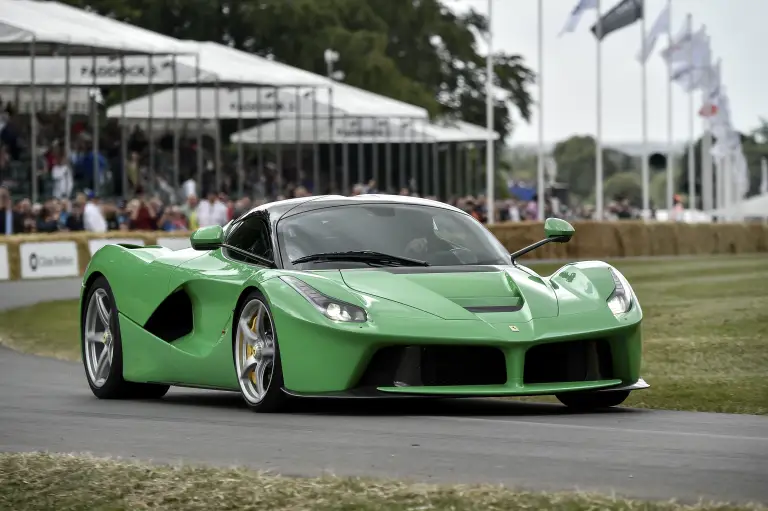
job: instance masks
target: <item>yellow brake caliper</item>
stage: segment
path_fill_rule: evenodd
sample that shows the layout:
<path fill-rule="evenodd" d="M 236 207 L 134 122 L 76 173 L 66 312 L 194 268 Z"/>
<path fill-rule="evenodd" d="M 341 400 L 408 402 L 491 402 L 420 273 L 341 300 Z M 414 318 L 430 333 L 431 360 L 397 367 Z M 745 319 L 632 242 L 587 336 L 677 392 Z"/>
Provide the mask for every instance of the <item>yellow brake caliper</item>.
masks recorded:
<path fill-rule="evenodd" d="M 246 360 L 250 357 L 255 355 L 255 350 L 249 343 L 246 347 Z M 256 323 L 257 317 L 254 317 L 249 327 L 252 332 L 256 332 L 256 327 L 257 329 Z M 250 374 L 250 380 L 255 384 L 257 383 L 256 378 L 256 371 L 254 367 Z"/>

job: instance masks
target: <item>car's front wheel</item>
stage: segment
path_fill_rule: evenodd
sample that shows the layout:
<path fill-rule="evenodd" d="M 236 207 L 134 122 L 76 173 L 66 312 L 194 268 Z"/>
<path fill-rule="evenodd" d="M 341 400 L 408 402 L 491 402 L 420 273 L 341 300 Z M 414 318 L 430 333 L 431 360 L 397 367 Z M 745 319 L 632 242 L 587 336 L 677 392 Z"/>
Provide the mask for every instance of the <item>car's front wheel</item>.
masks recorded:
<path fill-rule="evenodd" d="M 606 408 L 617 406 L 624 402 L 629 395 L 630 391 L 605 391 L 601 392 L 575 392 L 556 394 L 557 399 L 563 404 L 573 409 L 586 411 L 595 409 Z"/>
<path fill-rule="evenodd" d="M 261 412 L 275 412 L 285 403 L 287 396 L 282 392 L 283 378 L 278 339 L 272 314 L 266 299 L 259 291 L 253 290 L 246 296 L 235 317 L 233 347 L 234 364 L 241 393 L 250 410 Z"/>
<path fill-rule="evenodd" d="M 129 382 L 123 379 L 123 367 L 122 344 L 119 322 L 114 296 L 106 278 L 99 276 L 88 289 L 81 320 L 81 353 L 87 380 L 94 395 L 102 399 L 117 399 L 122 398 L 151 399 L 160 398 L 168 392 L 169 386 L 163 385 Z"/>

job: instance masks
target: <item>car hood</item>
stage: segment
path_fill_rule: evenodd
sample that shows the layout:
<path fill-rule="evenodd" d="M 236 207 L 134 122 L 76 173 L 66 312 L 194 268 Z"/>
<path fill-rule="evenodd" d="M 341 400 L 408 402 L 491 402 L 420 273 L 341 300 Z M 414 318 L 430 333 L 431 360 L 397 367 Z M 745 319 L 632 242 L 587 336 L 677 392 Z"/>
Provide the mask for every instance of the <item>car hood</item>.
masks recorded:
<path fill-rule="evenodd" d="M 482 319 L 491 322 L 522 322 L 537 318 L 558 316 L 558 299 L 550 284 L 534 273 L 514 267 L 493 266 L 489 267 L 400 267 L 388 269 L 360 269 L 340 270 L 343 281 L 351 289 L 360 293 L 400 303 L 448 320 Z"/>

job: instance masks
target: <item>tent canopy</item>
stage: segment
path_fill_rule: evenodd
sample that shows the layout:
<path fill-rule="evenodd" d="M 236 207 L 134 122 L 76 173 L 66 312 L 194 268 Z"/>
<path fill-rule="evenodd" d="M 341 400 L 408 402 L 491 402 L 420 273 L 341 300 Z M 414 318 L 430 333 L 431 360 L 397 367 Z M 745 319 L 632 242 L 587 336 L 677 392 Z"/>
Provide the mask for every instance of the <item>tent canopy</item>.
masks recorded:
<path fill-rule="evenodd" d="M 99 56 L 95 58 L 80 56 L 69 58 L 69 70 L 67 70 L 67 57 L 52 57 L 47 56 L 34 58 L 35 74 L 35 83 L 41 87 L 61 87 L 68 84 L 72 87 L 118 86 L 123 82 L 127 85 L 137 85 L 146 86 L 151 78 L 152 82 L 157 85 L 174 83 L 174 63 L 172 58 L 144 56 Z M 34 60 L 26 57 L 0 57 L 0 85 L 26 86 L 31 83 L 31 68 Z M 177 83 L 194 82 L 196 75 L 196 68 L 176 63 L 175 71 Z M 216 77 L 203 73 L 201 80 L 213 81 Z"/>
<path fill-rule="evenodd" d="M 461 142 L 485 140 L 485 131 L 482 138 L 455 128 L 443 126 L 419 119 L 367 118 L 363 117 L 357 118 L 347 117 L 334 119 L 332 130 L 330 119 L 283 119 L 271 122 L 231 135 L 230 141 L 234 143 L 257 144 L 272 144 L 277 143 L 292 144 L 317 142 L 322 143 L 410 143 Z"/>
<path fill-rule="evenodd" d="M 725 216 L 742 218 L 768 218 L 768 194 L 761 194 L 763 195 L 754 196 L 736 203 L 729 207 L 716 210 L 713 216 Z"/>
<path fill-rule="evenodd" d="M 358 112 L 372 115 L 370 103 L 375 102 L 377 106 L 388 109 L 389 115 L 397 117 L 428 117 L 426 109 L 334 81 L 326 77 L 216 43 L 193 43 L 200 52 L 200 67 L 206 71 L 218 76 L 221 84 L 255 84 L 273 87 L 314 87 L 317 101 L 322 104 L 330 104 L 329 87 L 333 90 L 333 106 L 348 113 Z M 179 57 L 178 61 L 194 67 L 193 57 Z"/>
<path fill-rule="evenodd" d="M 426 109 L 331 80 L 325 77 L 216 43 L 207 42 L 203 43 L 187 41 L 189 48 L 199 52 L 201 70 L 208 75 L 207 84 L 216 81 L 226 90 L 229 96 L 236 97 L 237 93 L 230 87 L 236 85 L 258 85 L 266 88 L 264 95 L 279 94 L 281 103 L 295 102 L 297 92 L 306 98 L 312 96 L 320 106 L 320 111 L 328 113 L 331 102 L 338 111 L 353 115 L 384 115 L 396 117 L 428 118 Z M 149 95 L 130 102 L 131 118 L 149 118 Z M 162 91 L 155 94 L 154 102 L 156 114 L 164 109 L 159 105 L 173 97 Z M 196 62 L 195 56 L 180 56 L 176 58 L 177 63 L 195 70 Z M 119 118 L 119 105 L 109 115 Z M 248 103 L 256 104 L 256 98 L 252 96 Z M 332 101 L 329 92 L 329 88 L 333 90 Z M 211 113 L 206 118 L 214 118 L 215 114 Z M 184 116 L 179 105 L 179 116 Z M 311 110 L 312 99 L 307 100 Z M 194 101 L 191 110 L 196 110 Z M 266 99 L 262 102 L 266 104 L 270 101 Z M 172 110 L 168 117 L 173 118 Z"/>
<path fill-rule="evenodd" d="M 426 113 L 423 109 L 355 88 L 345 89 L 344 94 L 335 94 L 331 99 L 327 93 L 329 86 L 337 90 L 336 84 L 328 84 L 322 88 L 300 87 L 244 87 L 215 89 L 210 87 L 200 88 L 200 117 L 207 119 L 271 119 L 280 118 L 294 122 L 298 118 L 327 118 L 331 116 L 375 117 L 421 119 L 426 119 Z M 111 107 L 107 111 L 107 117 L 120 118 L 124 105 L 126 119 L 147 119 L 151 117 L 165 119 L 197 117 L 197 90 L 188 88 L 176 89 L 177 109 L 174 116 L 174 89 L 170 88 Z M 215 102 L 218 94 L 218 110 Z"/>
<path fill-rule="evenodd" d="M 201 69 L 210 75 L 217 78 L 220 84 L 246 84 L 272 86 L 320 86 L 329 84 L 329 80 L 321 76 L 305 72 L 299 69 L 226 46 L 218 43 L 210 42 L 184 41 L 187 47 L 199 55 L 199 65 Z M 194 69 L 197 64 L 196 58 L 192 56 L 178 57 L 177 62 Z"/>
<path fill-rule="evenodd" d="M 70 53 L 84 55 L 125 53 L 130 54 L 178 54 L 187 50 L 178 40 L 155 33 L 54 1 L 20 0 L 0 0 L 0 54 L 6 55 L 29 56 L 32 42 L 36 55 L 54 55 L 62 52 L 64 47 L 68 47 Z"/>
<path fill-rule="evenodd" d="M 280 117 L 295 119 L 312 117 L 314 111 L 316 117 L 328 117 L 334 112 L 339 116 L 344 114 L 338 109 L 331 109 L 328 105 L 314 104 L 312 100 L 312 89 L 304 88 L 285 88 L 281 89 L 248 87 L 234 89 L 224 88 L 200 87 L 200 117 L 204 119 L 274 119 Z M 198 90 L 189 88 L 179 89 L 168 88 L 152 95 L 142 97 L 111 107 L 107 110 L 107 117 L 119 119 L 124 105 L 126 119 L 148 119 L 150 115 L 150 97 L 152 101 L 152 117 L 156 119 L 196 119 Z M 178 108 L 174 116 L 174 94 L 176 95 Z M 218 95 L 218 116 L 216 101 Z"/>

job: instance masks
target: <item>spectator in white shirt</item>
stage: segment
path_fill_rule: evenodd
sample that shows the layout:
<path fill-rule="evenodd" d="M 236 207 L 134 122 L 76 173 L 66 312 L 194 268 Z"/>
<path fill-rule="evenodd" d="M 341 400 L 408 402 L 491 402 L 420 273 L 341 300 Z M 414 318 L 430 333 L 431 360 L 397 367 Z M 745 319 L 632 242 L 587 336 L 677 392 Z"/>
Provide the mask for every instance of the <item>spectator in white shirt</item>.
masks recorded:
<path fill-rule="evenodd" d="M 64 154 L 57 154 L 55 162 L 51 169 L 51 175 L 54 182 L 54 187 L 53 194 L 56 199 L 65 199 L 70 198 L 73 188 L 73 173 Z"/>
<path fill-rule="evenodd" d="M 205 227 L 215 225 L 225 226 L 229 219 L 228 210 L 226 205 L 220 201 L 216 193 L 210 192 L 205 200 L 200 201 L 197 210 L 197 218 L 199 227 Z"/>
<path fill-rule="evenodd" d="M 97 198 L 92 190 L 86 190 L 87 202 L 83 196 L 78 197 L 78 202 L 85 202 L 83 216 L 84 230 L 91 232 L 102 233 L 107 232 L 108 226 L 105 218 L 102 212 Z"/>
<path fill-rule="evenodd" d="M 183 195 L 185 199 L 189 199 L 192 196 L 197 196 L 197 185 L 194 179 L 190 177 L 189 179 L 185 180 L 182 186 Z"/>

